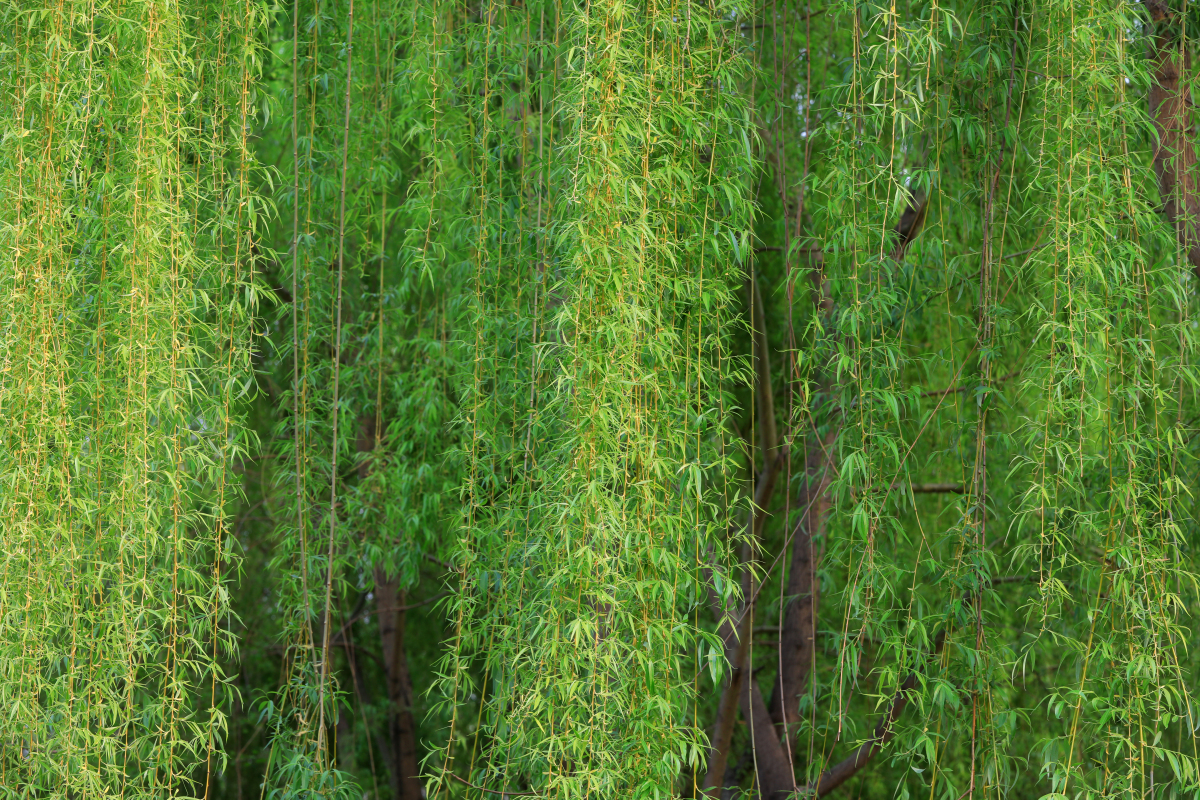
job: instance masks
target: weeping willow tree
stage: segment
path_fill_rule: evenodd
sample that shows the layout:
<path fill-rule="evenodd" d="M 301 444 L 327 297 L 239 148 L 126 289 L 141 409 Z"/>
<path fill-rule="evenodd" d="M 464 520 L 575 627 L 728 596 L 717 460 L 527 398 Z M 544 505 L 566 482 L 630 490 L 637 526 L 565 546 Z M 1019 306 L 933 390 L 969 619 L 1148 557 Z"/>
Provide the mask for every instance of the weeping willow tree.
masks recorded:
<path fill-rule="evenodd" d="M 0 9 L 0 461 L 0 787 L 10 797 L 733 798 L 1185 798 L 1200 792 L 1195 691 L 1197 330 L 1200 212 L 1193 68 L 1200 15 L 1184 0 L 853 2 L 686 0 L 65 0 Z"/>

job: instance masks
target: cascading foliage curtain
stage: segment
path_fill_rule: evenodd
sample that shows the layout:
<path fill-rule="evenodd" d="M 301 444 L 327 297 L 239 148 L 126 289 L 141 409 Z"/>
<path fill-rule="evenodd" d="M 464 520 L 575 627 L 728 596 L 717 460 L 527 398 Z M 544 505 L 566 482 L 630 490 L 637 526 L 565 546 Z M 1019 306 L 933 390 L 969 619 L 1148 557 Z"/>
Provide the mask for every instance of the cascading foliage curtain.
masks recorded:
<path fill-rule="evenodd" d="M 740 369 L 728 346 L 733 326 L 731 299 L 740 254 L 749 252 L 747 187 L 754 171 L 744 104 L 733 90 L 744 79 L 745 63 L 722 6 L 679 9 L 668 3 L 631 6 L 617 0 L 576 7 L 559 24 L 565 44 L 553 49 L 543 22 L 562 13 L 557 7 L 511 8 L 492 3 L 462 26 L 470 63 L 464 101 L 474 131 L 469 251 L 474 295 L 464 377 L 465 527 L 457 554 L 460 587 L 448 609 L 453 626 L 442 694 L 451 704 L 470 690 L 480 695 L 472 737 L 480 743 L 463 765 L 448 755 L 444 770 L 460 769 L 459 783 L 493 790 L 519 783 L 548 796 L 635 796 L 672 792 L 682 767 L 698 768 L 704 743 L 694 714 L 696 651 L 720 647 L 696 622 L 714 563 L 724 570 L 728 516 L 737 501 L 728 484 L 727 388 Z M 514 62 L 530 74 L 518 94 L 511 91 Z M 529 47 L 523 37 L 537 20 L 540 47 Z M 518 109 L 530 105 L 540 112 L 531 124 Z M 733 584 L 712 586 L 725 602 Z M 451 729 L 470 722 L 451 710 Z M 483 675 L 469 680 L 474 659 Z"/>
<path fill-rule="evenodd" d="M 883 709 L 917 703 L 919 715 L 885 734 L 935 789 L 944 781 L 951 791 L 1116 796 L 1157 791 L 1186 792 L 1196 779 L 1193 711 L 1181 607 L 1194 590 L 1184 408 L 1194 380 L 1193 276 L 1159 210 L 1146 91 L 1150 83 L 1144 22 L 1133 4 L 1017 3 L 965 9 L 931 8 L 922 20 L 886 10 L 854 16 L 856 49 L 826 185 L 824 275 L 834 288 L 836 369 L 823 378 L 836 388 L 840 444 L 826 559 L 847 577 L 838 626 L 846 644 L 829 681 L 830 702 L 838 707 L 864 673 L 856 662 L 865 646 L 894 654 L 876 678 Z M 962 499 L 944 510 L 935 529 L 922 526 L 917 495 L 924 474 L 950 466 Z M 907 252 L 882 234 L 906 205 L 924 217 L 922 238 Z M 911 652 L 937 656 L 913 668 Z M 967 85 L 981 97 L 973 103 L 958 91 Z"/>
<path fill-rule="evenodd" d="M 1186 2 L 1002 0 L 870 2 L 627 0 L 67 0 L 9 4 L 0 13 L 0 785 L 12 796 L 381 797 L 820 797 L 837 792 L 881 798 L 1192 797 L 1199 786 L 1194 705 L 1196 305 L 1200 226 L 1192 93 L 1197 14 Z"/>
<path fill-rule="evenodd" d="M 259 6 L 241 3 L 193 5 L 154 1 L 119 3 L 8 4 L 2 14 L 0 188 L 2 340 L 0 490 L 0 701 L 5 709 L 0 727 L 0 785 L 9 796 L 144 797 L 202 793 L 223 761 L 225 662 L 233 650 L 228 592 L 238 556 L 228 522 L 240 490 L 233 465 L 252 443 L 237 406 L 253 384 L 247 349 L 254 303 L 249 253 L 257 215 L 249 136 L 253 125 Z"/>

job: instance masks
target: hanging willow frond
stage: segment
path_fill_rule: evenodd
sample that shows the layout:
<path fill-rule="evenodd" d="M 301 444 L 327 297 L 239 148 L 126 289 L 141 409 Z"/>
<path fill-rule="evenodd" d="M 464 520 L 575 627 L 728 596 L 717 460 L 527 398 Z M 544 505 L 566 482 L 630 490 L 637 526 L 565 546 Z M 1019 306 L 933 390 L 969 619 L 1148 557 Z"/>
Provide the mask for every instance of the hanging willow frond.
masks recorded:
<path fill-rule="evenodd" d="M 549 10 L 490 6 L 465 40 L 481 54 L 474 62 L 475 128 L 480 134 L 475 175 L 475 368 L 467 415 L 468 507 L 462 550 L 455 556 L 461 588 L 451 611 L 457 622 L 442 689 L 451 700 L 479 692 L 478 728 L 465 719 L 476 742 L 465 765 L 448 753 L 443 769 L 467 769 L 471 784 L 492 791 L 524 786 L 544 796 L 650 796 L 672 791 L 682 765 L 698 768 L 704 743 L 700 729 L 678 715 L 692 703 L 693 678 L 682 655 L 700 647 L 721 649 L 691 618 L 706 596 L 708 559 L 722 563 L 732 499 L 723 495 L 728 468 L 725 383 L 735 371 L 727 349 L 737 262 L 748 250 L 745 182 L 753 171 L 743 107 L 731 88 L 745 68 L 723 8 L 593 3 L 569 18 L 562 59 L 565 78 L 551 108 L 541 94 L 540 118 L 506 113 L 528 105 L 529 95 L 509 95 L 510 48 L 521 46 L 516 33 Z M 478 658 L 484 683 L 468 684 L 464 667 Z M 539 141 L 549 125 L 561 129 L 559 144 Z M 504 152 L 521 152 L 519 183 Z M 532 130 L 539 138 L 536 158 L 524 141 Z M 512 269 L 530 282 L 512 284 Z"/>
<path fill-rule="evenodd" d="M 0 794 L 16 797 L 393 798 L 855 797 L 856 800 L 1190 799 L 1200 787 L 1195 709 L 1196 543 L 1197 366 L 1196 13 L 1184 0 L 830 0 L 763 0 L 748 5 L 694 0 L 119 0 L 14 1 L 0 9 Z"/>
<path fill-rule="evenodd" d="M 252 441 L 241 420 L 248 379 L 248 325 L 256 294 L 247 260 L 255 166 L 244 133 L 251 123 L 256 44 L 244 33 L 257 27 L 256 4 L 216 4 L 212 43 L 225 63 L 190 60 L 202 36 L 187 6 L 141 0 L 116 6 L 68 2 L 51 9 L 15 4 L 3 14 L 3 143 L 0 147 L 3 351 L 0 522 L 0 698 L 7 711 L 0 723 L 0 784 L 6 792 L 72 796 L 155 797 L 202 792 L 223 758 L 225 661 L 233 655 L 228 586 L 237 562 L 227 520 L 239 491 L 235 470 Z"/>

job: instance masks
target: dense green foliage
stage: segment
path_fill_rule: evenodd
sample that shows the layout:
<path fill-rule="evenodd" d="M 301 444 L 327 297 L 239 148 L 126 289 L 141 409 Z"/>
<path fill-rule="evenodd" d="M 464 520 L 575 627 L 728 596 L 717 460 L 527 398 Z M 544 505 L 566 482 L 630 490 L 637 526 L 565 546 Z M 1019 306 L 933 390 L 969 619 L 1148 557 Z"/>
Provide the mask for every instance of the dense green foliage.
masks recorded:
<path fill-rule="evenodd" d="M 904 2 L 528 0 L 14 0 L 0 9 L 0 786 L 3 797 L 437 798 L 818 797 L 837 792 L 875 798 L 1184 798 L 1200 794 L 1195 687 L 1197 369 L 1200 179 L 1191 95 L 1200 15 L 1186 2 L 1087 0 Z"/>
<path fill-rule="evenodd" d="M 1 783 L 7 796 L 149 796 L 169 790 L 202 794 L 213 770 L 226 760 L 219 749 L 228 723 L 223 704 L 236 633 L 230 625 L 229 587 L 239 557 L 230 522 L 241 492 L 236 467 L 254 450 L 241 410 L 253 384 L 248 355 L 249 322 L 256 309 L 249 253 L 255 234 L 256 177 L 249 146 L 260 8 L 238 3 L 177 5 L 136 1 L 118 5 L 68 1 L 49 8 L 4 10 L 1 171 L 3 190 L 2 351 L 3 473 L 3 567 L 0 571 Z"/>

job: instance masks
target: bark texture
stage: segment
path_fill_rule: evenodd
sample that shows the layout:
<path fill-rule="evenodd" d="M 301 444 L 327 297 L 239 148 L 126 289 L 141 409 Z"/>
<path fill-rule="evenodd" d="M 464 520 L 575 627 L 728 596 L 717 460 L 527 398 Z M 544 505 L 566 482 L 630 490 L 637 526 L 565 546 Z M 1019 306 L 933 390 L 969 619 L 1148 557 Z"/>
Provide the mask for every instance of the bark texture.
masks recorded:
<path fill-rule="evenodd" d="M 1200 275 L 1200 194 L 1197 190 L 1197 160 L 1193 127 L 1194 109 L 1186 79 L 1191 73 L 1191 57 L 1183 45 L 1182 16 L 1163 0 L 1147 0 L 1146 4 L 1155 28 L 1152 47 L 1153 81 L 1149 94 L 1149 109 L 1157 134 L 1157 140 L 1154 152 L 1154 165 L 1164 212 L 1172 226 L 1194 272 Z"/>
<path fill-rule="evenodd" d="M 397 589 L 396 580 L 388 577 L 380 570 L 375 571 L 375 591 L 384 665 L 387 675 L 388 717 L 388 741 L 386 749 L 393 796 L 399 800 L 419 800 L 424 797 L 416 744 L 416 728 L 412 710 L 413 691 L 405 649 L 405 594 Z"/>

